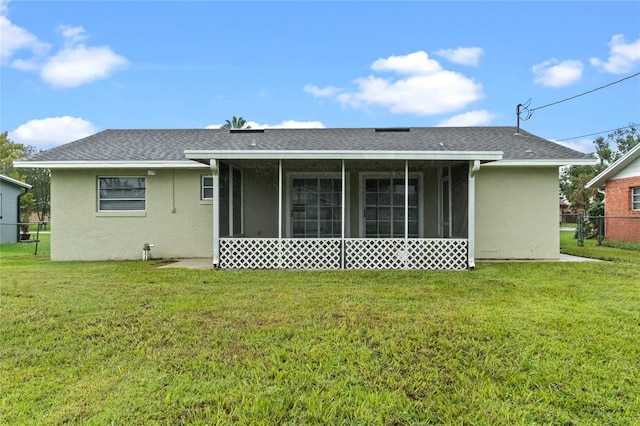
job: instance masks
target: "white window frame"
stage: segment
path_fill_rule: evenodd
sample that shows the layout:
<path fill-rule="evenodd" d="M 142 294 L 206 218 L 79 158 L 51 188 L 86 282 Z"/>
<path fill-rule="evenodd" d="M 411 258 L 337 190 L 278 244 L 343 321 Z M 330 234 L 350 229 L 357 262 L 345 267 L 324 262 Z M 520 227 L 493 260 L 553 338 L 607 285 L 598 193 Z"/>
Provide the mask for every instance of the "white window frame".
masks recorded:
<path fill-rule="evenodd" d="M 631 190 L 631 209 L 634 211 L 640 211 L 640 187 L 632 187 Z"/>
<path fill-rule="evenodd" d="M 213 176 L 211 175 L 201 175 L 201 177 L 200 184 L 201 182 L 200 191 L 200 199 L 204 201 L 209 201 L 213 200 Z M 211 191 L 211 197 L 205 197 L 205 189 L 210 189 Z M 206 177 L 207 178 L 211 179 L 211 184 L 209 185 L 205 185 L 205 181 Z"/>
<path fill-rule="evenodd" d="M 366 200 L 366 178 L 401 179 L 405 178 L 404 172 L 359 172 L 359 234 L 360 238 L 366 238 L 366 222 L 365 218 Z M 424 238 L 424 197 L 423 172 L 409 172 L 409 179 L 418 178 L 417 200 L 418 208 L 418 238 Z M 404 209 L 404 202 L 402 206 Z"/>
<path fill-rule="evenodd" d="M 331 178 L 340 180 L 342 176 L 340 172 L 291 172 L 286 174 L 286 193 L 285 197 L 286 213 L 285 212 L 286 220 L 286 238 L 293 238 L 293 222 L 292 218 L 293 202 L 292 189 L 293 191 L 293 179 L 306 179 Z M 342 225 L 345 230 L 345 236 L 349 235 L 349 179 L 349 174 L 345 172 L 345 193 L 343 197 L 345 204 L 343 208 L 345 211 L 344 219 L 345 223 Z M 339 237 L 329 237 L 332 238 L 341 238 Z"/>
<path fill-rule="evenodd" d="M 98 212 L 103 213 L 135 212 L 146 212 L 147 204 L 147 199 L 148 181 L 146 176 L 124 176 L 119 175 L 115 176 L 99 176 L 96 183 L 97 187 L 97 206 Z M 100 183 L 102 179 L 144 179 L 144 197 L 140 198 L 127 198 L 103 199 L 106 200 L 135 201 L 143 201 L 144 205 L 144 209 L 102 209 L 101 206 L 103 200 L 100 194 L 101 189 L 100 187 Z"/>

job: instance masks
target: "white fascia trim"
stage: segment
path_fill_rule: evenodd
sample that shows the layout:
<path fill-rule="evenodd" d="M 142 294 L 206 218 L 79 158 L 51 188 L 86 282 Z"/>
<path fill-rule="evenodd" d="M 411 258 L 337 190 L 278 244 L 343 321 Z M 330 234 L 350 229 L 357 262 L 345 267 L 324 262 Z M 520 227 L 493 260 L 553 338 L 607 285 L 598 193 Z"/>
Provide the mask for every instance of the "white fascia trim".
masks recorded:
<path fill-rule="evenodd" d="M 640 152 L 640 144 L 638 144 L 617 161 L 612 164 L 591 180 L 587 183 L 586 188 L 595 187 L 599 187 L 605 184 L 607 180 L 614 176 L 628 165 L 634 161 Z"/>
<path fill-rule="evenodd" d="M 0 179 L 13 184 L 27 189 L 31 189 L 32 185 L 26 183 L 12 178 L 4 175 L 0 175 Z"/>
<path fill-rule="evenodd" d="M 538 160 L 503 160 L 485 164 L 481 167 L 511 167 L 515 166 L 522 167 L 560 167 L 570 165 L 594 165 L 597 163 L 597 159 L 542 159 Z"/>
<path fill-rule="evenodd" d="M 325 160 L 443 160 L 470 160 L 493 161 L 501 160 L 503 156 L 503 151 L 359 151 L 295 150 L 286 151 L 276 150 L 231 150 L 227 151 L 217 150 L 185 150 L 186 159 L 200 160 L 209 159 L 281 159 L 285 160 L 292 159 Z"/>
<path fill-rule="evenodd" d="M 180 160 L 178 161 L 86 161 L 14 161 L 14 167 L 21 168 L 36 168 L 59 169 L 115 169 L 138 168 L 177 169 L 208 168 L 207 165 L 191 161 Z"/>

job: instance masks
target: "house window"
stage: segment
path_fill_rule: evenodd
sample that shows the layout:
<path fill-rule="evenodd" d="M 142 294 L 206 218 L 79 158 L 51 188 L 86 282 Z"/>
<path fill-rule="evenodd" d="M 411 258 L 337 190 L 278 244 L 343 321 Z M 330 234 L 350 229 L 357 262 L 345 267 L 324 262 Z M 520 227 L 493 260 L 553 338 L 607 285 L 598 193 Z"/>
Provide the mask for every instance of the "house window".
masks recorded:
<path fill-rule="evenodd" d="M 340 178 L 326 177 L 310 177 L 308 178 L 292 178 L 291 183 L 291 235 L 295 238 L 323 238 L 342 237 L 342 183 Z"/>
<path fill-rule="evenodd" d="M 632 190 L 632 210 L 640 210 L 640 187 L 633 187 Z"/>
<path fill-rule="evenodd" d="M 99 211 L 144 211 L 146 208 L 146 178 L 142 177 L 98 177 L 98 207 Z"/>
<path fill-rule="evenodd" d="M 404 237 L 405 233 L 405 178 L 390 178 L 366 177 L 364 183 L 364 200 L 365 204 L 364 215 L 364 236 L 368 238 L 393 238 Z M 419 177 L 410 177 L 408 189 L 408 237 L 419 238 L 419 212 L 418 195 Z"/>
<path fill-rule="evenodd" d="M 209 175 L 210 176 L 202 176 L 201 179 L 201 199 L 204 200 L 212 200 L 213 198 L 213 176 Z"/>

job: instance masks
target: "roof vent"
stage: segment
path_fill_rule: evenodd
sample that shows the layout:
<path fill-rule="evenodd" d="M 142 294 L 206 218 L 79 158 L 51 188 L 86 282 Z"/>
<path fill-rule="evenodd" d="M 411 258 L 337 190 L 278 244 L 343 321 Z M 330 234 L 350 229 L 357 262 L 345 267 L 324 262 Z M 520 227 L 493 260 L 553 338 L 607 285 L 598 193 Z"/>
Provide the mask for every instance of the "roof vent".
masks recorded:
<path fill-rule="evenodd" d="M 392 127 L 388 128 L 374 128 L 375 132 L 410 132 L 410 128 L 402 127 Z"/>
<path fill-rule="evenodd" d="M 264 129 L 230 129 L 230 133 L 264 133 Z"/>

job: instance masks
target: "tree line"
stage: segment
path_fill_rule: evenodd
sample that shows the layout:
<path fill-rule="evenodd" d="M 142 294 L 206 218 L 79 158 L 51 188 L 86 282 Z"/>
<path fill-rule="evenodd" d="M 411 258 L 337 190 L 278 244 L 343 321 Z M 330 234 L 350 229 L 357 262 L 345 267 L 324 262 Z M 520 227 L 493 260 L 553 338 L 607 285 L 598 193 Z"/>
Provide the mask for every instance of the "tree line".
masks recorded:
<path fill-rule="evenodd" d="M 34 168 L 19 169 L 13 168 L 13 161 L 28 157 L 38 151 L 35 147 L 14 142 L 8 137 L 8 132 L 0 133 L 0 174 L 30 184 L 33 188 L 20 198 L 20 222 L 30 222 L 33 214 L 37 215 L 38 221 L 48 221 L 50 210 L 50 170 Z"/>

